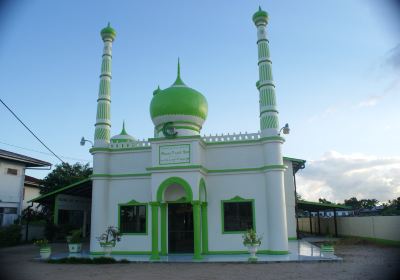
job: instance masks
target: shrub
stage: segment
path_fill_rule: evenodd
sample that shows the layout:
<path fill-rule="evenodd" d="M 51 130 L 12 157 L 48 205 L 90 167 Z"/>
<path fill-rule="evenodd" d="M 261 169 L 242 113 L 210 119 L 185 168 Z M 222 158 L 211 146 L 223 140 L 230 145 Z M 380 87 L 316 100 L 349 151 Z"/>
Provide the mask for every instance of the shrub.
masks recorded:
<path fill-rule="evenodd" d="M 19 244 L 21 240 L 21 226 L 19 225 L 11 225 L 4 227 L 0 228 L 0 247 L 11 246 Z"/>

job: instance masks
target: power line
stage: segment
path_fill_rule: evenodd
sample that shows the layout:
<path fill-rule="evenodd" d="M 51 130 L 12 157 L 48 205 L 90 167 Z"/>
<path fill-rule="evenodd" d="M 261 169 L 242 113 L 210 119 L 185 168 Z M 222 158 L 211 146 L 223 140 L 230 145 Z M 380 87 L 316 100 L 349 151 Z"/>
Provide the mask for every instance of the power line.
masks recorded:
<path fill-rule="evenodd" d="M 36 136 L 34 132 L 31 131 L 28 127 L 9 107 L 5 104 L 1 98 L 0 97 L 0 102 L 6 107 L 17 120 L 31 133 L 41 144 L 57 158 L 63 163 L 65 162 L 58 156 L 41 140 Z"/>
<path fill-rule="evenodd" d="M 0 144 L 2 144 L 13 147 L 21 149 L 38 153 L 46 155 L 52 155 L 52 154 L 41 151 L 40 151 L 33 149 L 19 146 L 11 144 L 1 141 L 0 140 Z M 89 162 L 90 164 L 90 160 L 83 159 L 70 157 L 65 156 L 61 155 L 60 156 L 61 158 L 74 160 L 84 162 Z"/>

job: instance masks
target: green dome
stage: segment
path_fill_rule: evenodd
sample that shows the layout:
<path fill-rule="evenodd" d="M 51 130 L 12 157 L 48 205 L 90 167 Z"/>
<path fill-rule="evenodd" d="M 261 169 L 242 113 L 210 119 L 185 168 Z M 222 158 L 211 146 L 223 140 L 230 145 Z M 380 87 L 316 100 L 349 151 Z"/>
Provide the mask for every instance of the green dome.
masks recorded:
<path fill-rule="evenodd" d="M 103 28 L 101 31 L 101 36 L 103 40 L 108 37 L 112 39 L 113 40 L 114 40 L 116 36 L 116 32 L 110 25 L 110 23 L 108 23 L 107 27 Z"/>
<path fill-rule="evenodd" d="M 260 6 L 259 5 L 259 10 L 254 14 L 252 18 L 254 23 L 256 23 L 261 20 L 266 21 L 268 21 L 268 14 L 267 12 L 262 10 Z"/>
<path fill-rule="evenodd" d="M 199 92 L 185 85 L 180 77 L 180 68 L 178 62 L 178 77 L 172 86 L 163 90 L 158 88 L 153 93 L 153 97 L 150 106 L 150 113 L 152 119 L 163 116 L 174 115 L 185 115 L 197 117 L 205 121 L 208 111 L 208 106 L 206 98 Z"/>

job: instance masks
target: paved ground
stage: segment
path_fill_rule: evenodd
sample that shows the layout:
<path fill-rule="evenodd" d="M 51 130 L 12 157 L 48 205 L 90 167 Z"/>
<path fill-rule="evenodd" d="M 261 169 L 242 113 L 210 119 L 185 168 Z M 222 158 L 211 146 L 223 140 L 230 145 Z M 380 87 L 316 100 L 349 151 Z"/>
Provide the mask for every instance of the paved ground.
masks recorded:
<path fill-rule="evenodd" d="M 38 253 L 38 248 L 31 245 L 24 245 L 10 248 L 0 249 L 0 279 L 37 280 L 35 279 L 45 280 L 49 279 L 53 280 L 90 279 L 101 280 L 116 279 L 120 280 L 131 279 L 165 279 L 259 279 L 360 279 L 364 280 L 371 279 L 395 279 L 396 272 L 400 271 L 400 248 L 397 248 L 367 244 L 343 244 L 337 246 L 336 253 L 345 260 L 341 262 L 305 263 L 239 264 L 198 264 L 194 263 L 188 264 L 132 264 L 82 265 L 50 264 L 32 260 Z M 53 247 L 55 251 L 64 251 L 66 244 L 58 244 Z"/>

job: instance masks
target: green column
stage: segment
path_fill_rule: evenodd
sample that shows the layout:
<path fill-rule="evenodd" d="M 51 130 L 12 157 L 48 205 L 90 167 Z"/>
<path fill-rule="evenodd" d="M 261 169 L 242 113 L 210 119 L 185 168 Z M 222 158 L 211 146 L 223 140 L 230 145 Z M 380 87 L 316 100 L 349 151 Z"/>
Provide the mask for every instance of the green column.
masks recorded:
<path fill-rule="evenodd" d="M 159 255 L 158 240 L 158 213 L 159 203 L 157 202 L 150 202 L 152 214 L 152 253 L 150 259 L 153 260 L 158 260 L 160 259 Z"/>
<path fill-rule="evenodd" d="M 161 217 L 161 255 L 167 255 L 167 224 L 166 226 L 167 213 L 166 208 L 167 210 L 167 204 L 165 203 L 160 203 Z"/>
<path fill-rule="evenodd" d="M 203 202 L 201 205 L 201 227 L 202 231 L 201 235 L 202 239 L 202 253 L 204 254 L 208 254 L 208 226 L 207 207 L 207 202 Z"/>
<path fill-rule="evenodd" d="M 202 259 L 201 252 L 201 202 L 199 201 L 192 201 L 193 208 L 193 212 L 194 232 L 194 259 Z"/>

